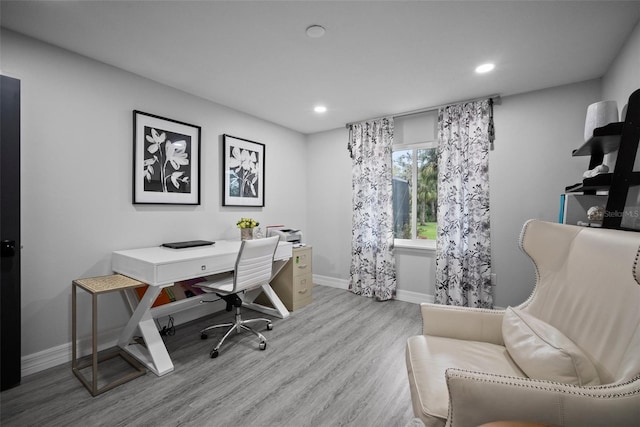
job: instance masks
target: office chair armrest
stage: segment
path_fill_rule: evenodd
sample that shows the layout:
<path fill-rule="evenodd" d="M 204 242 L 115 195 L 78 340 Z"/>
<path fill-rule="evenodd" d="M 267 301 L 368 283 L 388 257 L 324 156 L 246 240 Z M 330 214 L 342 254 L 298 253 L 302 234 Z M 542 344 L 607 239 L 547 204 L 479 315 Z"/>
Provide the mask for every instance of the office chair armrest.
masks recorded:
<path fill-rule="evenodd" d="M 448 306 L 436 304 L 422 303 L 421 310 L 423 321 L 423 334 L 428 335 L 484 342 L 500 345 L 504 345 L 502 337 L 502 321 L 505 310 L 496 310 L 462 307 Z"/>

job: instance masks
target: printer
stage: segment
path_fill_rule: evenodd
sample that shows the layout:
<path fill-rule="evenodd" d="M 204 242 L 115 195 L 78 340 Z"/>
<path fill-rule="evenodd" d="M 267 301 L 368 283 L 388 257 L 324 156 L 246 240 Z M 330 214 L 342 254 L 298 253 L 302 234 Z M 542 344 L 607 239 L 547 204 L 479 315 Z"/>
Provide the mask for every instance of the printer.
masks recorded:
<path fill-rule="evenodd" d="M 280 241 L 286 242 L 297 243 L 302 243 L 302 232 L 297 229 L 292 229 L 284 227 L 267 227 L 266 237 L 270 237 L 276 235 L 280 237 Z"/>

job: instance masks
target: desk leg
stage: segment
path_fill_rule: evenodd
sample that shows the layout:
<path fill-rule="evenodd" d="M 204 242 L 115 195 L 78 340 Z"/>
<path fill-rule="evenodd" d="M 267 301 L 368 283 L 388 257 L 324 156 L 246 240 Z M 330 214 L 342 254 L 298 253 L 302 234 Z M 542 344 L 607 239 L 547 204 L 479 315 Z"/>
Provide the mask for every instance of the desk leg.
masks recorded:
<path fill-rule="evenodd" d="M 121 334 L 118 341 L 118 346 L 122 348 L 137 359 L 156 375 L 160 376 L 173 371 L 174 368 L 167 350 L 154 322 L 150 310 L 151 306 L 162 289 L 160 286 L 149 286 L 146 291 L 142 299 L 138 304 L 131 317 Z M 146 344 L 146 348 L 140 344 L 132 343 L 133 336 L 138 328 Z"/>
<path fill-rule="evenodd" d="M 285 267 L 290 258 L 286 258 L 288 259 L 280 260 L 274 260 L 272 273 L 271 280 Z"/>
<path fill-rule="evenodd" d="M 268 283 L 260 288 L 245 292 L 245 299 L 242 305 L 253 310 L 281 318 L 287 318 L 290 314 L 288 310 L 284 305 L 275 292 Z M 272 304 L 274 308 L 255 303 L 254 301 L 260 293 L 264 293 Z"/>
<path fill-rule="evenodd" d="M 288 317 L 290 313 L 289 312 L 270 285 L 266 284 L 260 288 L 245 292 L 245 295 L 243 305 L 250 309 L 284 319 Z M 289 258 L 282 260 L 274 260 L 271 280 L 282 270 L 289 260 Z M 274 308 L 255 303 L 254 301 L 263 291 L 272 304 Z"/>

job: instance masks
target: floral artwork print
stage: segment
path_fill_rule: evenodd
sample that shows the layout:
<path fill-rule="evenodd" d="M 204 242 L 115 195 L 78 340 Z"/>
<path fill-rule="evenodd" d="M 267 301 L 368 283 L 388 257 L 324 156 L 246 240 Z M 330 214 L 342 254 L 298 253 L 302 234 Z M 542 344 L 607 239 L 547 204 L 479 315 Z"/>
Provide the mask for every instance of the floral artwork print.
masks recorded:
<path fill-rule="evenodd" d="M 373 297 L 380 301 L 394 299 L 396 292 L 396 272 L 393 251 L 392 167 L 393 119 L 384 119 L 350 125 L 350 140 L 348 146 L 352 160 L 352 246 L 349 289 L 353 293 L 369 297 Z"/>
<path fill-rule="evenodd" d="M 493 308 L 493 299 L 490 275 L 491 271 L 489 189 L 489 158 L 490 134 L 492 127 L 491 104 L 488 100 L 448 106 L 439 110 L 438 121 L 438 185 L 436 271 L 435 302 L 441 304 L 485 308 Z"/>
<path fill-rule="evenodd" d="M 228 168 L 229 168 L 229 192 L 230 196 L 239 197 L 251 197 L 258 198 L 259 178 L 258 166 L 259 162 L 259 153 L 248 149 L 243 149 L 232 145 Z"/>
<path fill-rule="evenodd" d="M 132 200 L 134 204 L 165 204 L 200 205 L 200 155 L 201 127 L 172 119 L 136 110 L 133 110 L 133 185 Z"/>
<path fill-rule="evenodd" d="M 190 166 L 191 142 L 189 136 L 145 126 L 144 131 L 145 138 L 144 179 L 144 191 L 190 193 Z"/>
<path fill-rule="evenodd" d="M 265 168 L 265 159 L 266 149 L 264 144 L 258 142 L 223 134 L 223 206 L 264 206 Z"/>

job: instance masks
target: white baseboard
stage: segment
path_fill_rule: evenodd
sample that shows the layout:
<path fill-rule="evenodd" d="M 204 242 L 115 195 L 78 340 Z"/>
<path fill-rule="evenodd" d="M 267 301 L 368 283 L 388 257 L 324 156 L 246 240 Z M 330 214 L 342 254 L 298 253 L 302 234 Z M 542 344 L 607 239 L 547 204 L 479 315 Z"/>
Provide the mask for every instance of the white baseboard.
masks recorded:
<path fill-rule="evenodd" d="M 348 288 L 348 280 L 335 278 L 332 277 L 313 274 L 313 283 L 315 284 L 332 287 L 347 290 Z"/>
<path fill-rule="evenodd" d="M 24 377 L 37 372 L 66 363 L 70 364 L 72 357 L 72 345 L 70 341 L 69 343 L 64 344 L 41 351 L 21 358 L 21 376 Z M 113 330 L 104 331 L 99 334 L 98 343 L 98 352 L 116 346 L 120 329 L 111 329 Z M 91 337 L 78 338 L 78 358 L 90 354 L 92 346 Z"/>
<path fill-rule="evenodd" d="M 434 296 L 432 295 L 419 293 L 411 291 L 405 291 L 397 288 L 396 295 L 396 299 L 402 301 L 418 304 L 423 303 L 434 303 Z"/>
<path fill-rule="evenodd" d="M 428 302 L 433 303 L 434 299 L 434 295 L 425 294 L 397 289 L 396 294 L 396 299 L 402 301 L 418 304 L 424 302 Z M 348 280 L 344 279 L 339 279 L 331 277 L 314 274 L 313 279 L 314 284 L 328 286 L 348 290 Z"/>
<path fill-rule="evenodd" d="M 23 377 L 63 364 L 68 363 L 70 368 L 72 357 L 72 342 L 67 343 L 25 356 L 21 357 L 21 376 Z M 219 300 L 211 303 L 204 303 L 188 310 L 184 310 L 169 314 L 173 317 L 174 327 L 213 313 L 224 310 L 225 306 L 224 302 Z M 100 331 L 98 339 L 98 351 L 108 349 L 116 346 L 121 329 L 117 328 L 106 331 Z M 78 356 L 80 357 L 91 354 L 91 336 L 86 336 L 78 339 Z M 158 317 L 159 330 L 164 326 L 168 325 L 169 319 L 169 315 Z M 199 339 L 198 335 L 193 339 Z"/>

